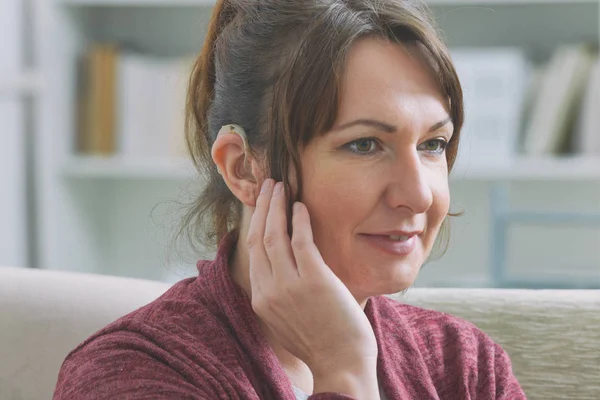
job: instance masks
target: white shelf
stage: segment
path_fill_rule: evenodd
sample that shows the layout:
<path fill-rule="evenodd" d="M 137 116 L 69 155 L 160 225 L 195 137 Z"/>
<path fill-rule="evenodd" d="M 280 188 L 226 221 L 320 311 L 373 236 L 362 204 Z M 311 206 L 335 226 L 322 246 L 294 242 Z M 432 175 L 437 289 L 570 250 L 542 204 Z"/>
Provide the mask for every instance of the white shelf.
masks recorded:
<path fill-rule="evenodd" d="M 511 163 L 501 166 L 479 166 L 459 167 L 452 172 L 450 179 L 454 181 L 469 181 L 473 180 L 490 181 L 506 180 L 511 181 L 578 180 L 576 181 L 596 180 L 600 181 L 600 158 L 590 158 L 575 157 L 571 158 L 518 159 Z M 185 159 L 171 159 L 165 158 L 128 160 L 120 157 L 90 157 L 81 156 L 70 159 L 65 165 L 63 172 L 66 177 L 81 179 L 111 179 L 126 180 L 130 179 L 147 180 L 178 180 L 182 181 L 197 179 L 197 173 L 189 161 Z"/>
<path fill-rule="evenodd" d="M 62 4 L 73 6 L 96 6 L 117 7 L 121 6 L 125 7 L 134 6 L 169 7 L 200 6 L 212 6 L 217 2 L 214 0 L 61 0 Z"/>
<path fill-rule="evenodd" d="M 577 157 L 563 157 L 565 158 L 516 159 L 512 162 L 502 165 L 492 166 L 471 165 L 467 167 L 458 167 L 451 175 L 451 180 L 508 180 L 513 181 L 536 180 L 575 180 L 579 181 L 592 180 L 600 180 L 600 157 L 595 158 Z"/>
<path fill-rule="evenodd" d="M 31 93 L 36 91 L 39 86 L 39 79 L 36 73 L 30 72 L 20 73 L 22 74 L 11 75 L 5 76 L 0 74 L 0 94 L 27 93 Z"/>
<path fill-rule="evenodd" d="M 113 179 L 126 180 L 130 179 L 141 180 L 193 180 L 197 179 L 197 173 L 191 163 L 185 159 L 165 158 L 141 159 L 127 159 L 120 157 L 108 157 L 74 156 L 64 165 L 63 174 L 69 178 L 84 179 Z"/>
<path fill-rule="evenodd" d="M 425 1 L 429 6 L 444 5 L 452 6 L 455 5 L 461 6 L 466 5 L 485 6 L 520 5 L 542 5 L 565 4 L 569 5 L 576 4 L 598 4 L 600 0 L 427 0 Z"/>
<path fill-rule="evenodd" d="M 170 7 L 193 6 L 211 6 L 215 4 L 215 0 L 62 0 L 63 4 L 75 6 L 108 6 L 112 7 L 125 6 L 151 6 Z M 600 0 L 426 0 L 426 3 L 431 6 L 442 5 L 460 5 L 485 5 L 527 5 L 536 4 L 540 5 L 557 4 L 567 4 L 598 3 Z"/>

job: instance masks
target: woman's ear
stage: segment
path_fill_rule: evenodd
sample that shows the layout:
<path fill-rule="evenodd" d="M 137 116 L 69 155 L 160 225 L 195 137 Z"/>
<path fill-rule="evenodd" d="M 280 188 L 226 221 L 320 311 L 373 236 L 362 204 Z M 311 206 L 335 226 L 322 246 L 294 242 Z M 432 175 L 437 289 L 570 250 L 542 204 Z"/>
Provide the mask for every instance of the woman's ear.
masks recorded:
<path fill-rule="evenodd" d="M 256 203 L 256 198 L 260 190 L 260 185 L 263 180 L 260 173 L 261 169 L 256 160 L 250 153 L 245 138 L 234 130 L 227 128 L 223 128 L 219 133 L 212 147 L 211 152 L 212 158 L 226 184 L 233 194 L 244 204 L 248 206 L 254 207 Z"/>

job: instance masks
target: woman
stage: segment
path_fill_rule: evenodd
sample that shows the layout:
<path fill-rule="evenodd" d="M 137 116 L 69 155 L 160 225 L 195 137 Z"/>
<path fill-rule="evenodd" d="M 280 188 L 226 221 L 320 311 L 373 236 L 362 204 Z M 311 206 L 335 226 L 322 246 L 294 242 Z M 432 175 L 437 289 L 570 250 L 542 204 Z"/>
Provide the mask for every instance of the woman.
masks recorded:
<path fill-rule="evenodd" d="M 198 277 L 181 281 L 160 298 L 99 331 L 69 354 L 60 372 L 54 399 L 120 398 L 231 399 L 525 399 L 505 351 L 472 324 L 445 314 L 397 303 L 381 296 L 410 288 L 428 257 L 449 211 L 448 173 L 455 159 L 463 117 L 461 88 L 447 51 L 420 2 L 405 0 L 233 0 L 217 2 L 202 53 L 190 79 L 188 144 L 196 164 L 209 182 L 187 222 L 209 221 L 201 231 L 219 243 L 216 260 L 198 262 Z"/>

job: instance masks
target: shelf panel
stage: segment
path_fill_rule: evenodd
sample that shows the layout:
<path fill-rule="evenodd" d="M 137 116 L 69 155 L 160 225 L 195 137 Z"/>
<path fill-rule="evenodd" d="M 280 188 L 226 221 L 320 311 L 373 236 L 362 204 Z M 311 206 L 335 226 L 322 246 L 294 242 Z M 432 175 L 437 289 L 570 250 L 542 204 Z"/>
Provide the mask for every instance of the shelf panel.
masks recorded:
<path fill-rule="evenodd" d="M 494 5 L 492 6 L 515 5 L 547 5 L 560 4 L 564 5 L 589 4 L 600 4 L 599 0 L 425 0 L 426 3 L 431 6 L 442 5 L 447 6 L 451 6 L 455 5 L 460 6 L 470 5 L 479 6 L 487 6 Z"/>
<path fill-rule="evenodd" d="M 191 163 L 185 159 L 153 158 L 155 159 L 127 159 L 116 156 L 111 157 L 89 156 L 74 156 L 63 167 L 63 173 L 66 177 L 78 179 L 109 179 L 128 180 L 132 179 L 139 180 L 193 180 L 197 179 L 197 173 Z"/>
<path fill-rule="evenodd" d="M 600 182 L 600 158 L 585 158 L 575 157 L 573 158 L 522 159 L 502 166 L 478 166 L 472 165 L 466 168 L 460 167 L 451 173 L 450 179 L 454 181 L 548 181 L 575 180 L 579 181 L 596 180 Z M 117 179 L 124 180 L 133 179 L 156 180 L 193 180 L 197 178 L 197 174 L 190 162 L 185 159 L 170 159 L 166 158 L 146 159 L 127 159 L 120 157 L 99 157 L 77 156 L 71 158 L 64 166 L 63 173 L 66 177 L 81 179 Z"/>
<path fill-rule="evenodd" d="M 74 6 L 108 6 L 112 7 L 127 6 L 178 7 L 185 6 L 211 6 L 215 4 L 215 0 L 61 0 L 63 4 Z M 598 4 L 600 0 L 427 0 L 426 3 L 431 6 L 441 5 L 450 6 L 455 5 L 459 6 L 470 5 L 480 6 L 493 5 L 501 6 L 502 5 L 533 5 L 537 4 L 541 5 L 564 4 Z"/>
<path fill-rule="evenodd" d="M 124 7 L 136 6 L 145 7 L 178 7 L 201 6 L 212 6 L 217 2 L 214 0 L 60 0 L 63 4 L 71 6 L 94 6 L 117 7 L 123 6 Z"/>
<path fill-rule="evenodd" d="M 600 157 L 593 158 L 589 157 L 566 157 L 564 158 L 547 158 L 531 159 L 523 158 L 501 165 L 491 165 L 487 166 L 477 165 L 461 166 L 451 173 L 451 179 L 461 181 L 461 180 L 516 181 L 524 181 L 528 180 L 543 181 L 580 180 L 578 181 L 592 180 L 596 180 L 600 181 Z"/>
<path fill-rule="evenodd" d="M 36 73 L 30 72 L 20 73 L 20 74 L 13 75 L 7 74 L 9 75 L 0 74 L 0 94 L 12 94 L 33 93 L 39 88 L 39 79 Z"/>

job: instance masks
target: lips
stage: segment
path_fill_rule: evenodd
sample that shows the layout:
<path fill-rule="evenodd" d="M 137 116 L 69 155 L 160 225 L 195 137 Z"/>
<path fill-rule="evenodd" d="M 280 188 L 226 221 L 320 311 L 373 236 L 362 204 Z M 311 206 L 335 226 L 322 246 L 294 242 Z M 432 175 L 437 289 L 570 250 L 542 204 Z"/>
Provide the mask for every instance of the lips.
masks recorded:
<path fill-rule="evenodd" d="M 387 235 L 391 240 L 400 241 L 404 241 L 410 238 L 413 235 Z"/>
<path fill-rule="evenodd" d="M 386 231 L 370 233 L 368 233 L 372 235 L 389 236 L 409 236 L 407 237 L 414 236 L 418 236 L 422 234 L 424 232 L 421 230 L 389 230 L 391 231 Z"/>
<path fill-rule="evenodd" d="M 392 255 L 399 256 L 407 256 L 415 250 L 419 236 L 419 232 L 402 232 L 396 231 L 394 232 L 388 232 L 377 234 L 362 234 L 358 236 L 372 247 Z"/>

